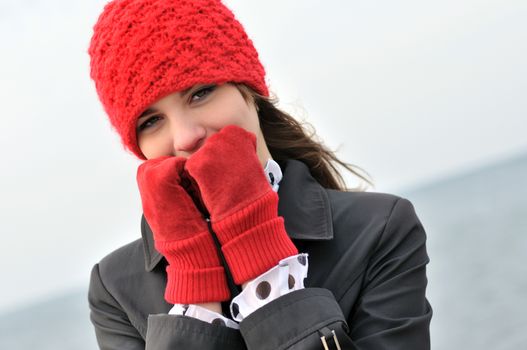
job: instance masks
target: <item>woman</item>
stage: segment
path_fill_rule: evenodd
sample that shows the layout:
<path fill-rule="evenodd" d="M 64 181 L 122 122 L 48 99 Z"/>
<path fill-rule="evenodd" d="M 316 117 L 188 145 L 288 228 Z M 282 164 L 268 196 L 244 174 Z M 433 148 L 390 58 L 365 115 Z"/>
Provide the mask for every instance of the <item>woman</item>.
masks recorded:
<path fill-rule="evenodd" d="M 137 180 L 143 208 L 141 224 L 142 238 L 114 251 L 93 267 L 89 292 L 91 315 L 100 349 L 428 349 L 431 308 L 425 297 L 427 253 L 425 232 L 409 200 L 388 194 L 347 191 L 334 164 L 342 165 L 364 180 L 368 180 L 338 159 L 320 143 L 309 137 L 298 122 L 274 106 L 265 82 L 265 72 L 254 46 L 233 14 L 219 0 L 115 0 L 106 5 L 97 22 L 90 45 L 91 75 L 102 103 L 125 147 L 143 161 L 138 168 Z"/>

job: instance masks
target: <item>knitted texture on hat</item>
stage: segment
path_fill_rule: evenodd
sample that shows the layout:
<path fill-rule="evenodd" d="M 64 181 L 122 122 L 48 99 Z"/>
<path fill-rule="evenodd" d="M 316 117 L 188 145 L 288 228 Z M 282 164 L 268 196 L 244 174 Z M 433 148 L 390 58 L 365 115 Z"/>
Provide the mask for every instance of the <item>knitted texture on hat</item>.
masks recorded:
<path fill-rule="evenodd" d="M 264 68 L 259 60 L 257 52 L 242 26 L 227 7 L 218 0 L 114 0 L 106 5 L 95 26 L 88 52 L 90 56 L 90 76 L 94 80 L 97 92 L 112 125 L 120 135 L 124 146 L 141 159 L 145 159 L 137 143 L 136 130 L 137 118 L 148 106 L 168 94 L 186 89 L 197 84 L 223 83 L 230 82 L 245 83 L 261 95 L 268 96 Z"/>

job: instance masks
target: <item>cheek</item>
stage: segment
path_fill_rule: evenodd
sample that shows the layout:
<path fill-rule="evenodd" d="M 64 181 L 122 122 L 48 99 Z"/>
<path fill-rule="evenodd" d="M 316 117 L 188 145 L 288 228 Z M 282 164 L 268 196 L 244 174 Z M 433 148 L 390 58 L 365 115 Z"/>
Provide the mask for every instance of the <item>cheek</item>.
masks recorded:
<path fill-rule="evenodd" d="M 248 106 L 244 100 L 239 101 L 235 108 L 233 108 L 232 116 L 232 123 L 241 127 L 257 135 L 259 130 L 259 125 L 258 116 L 254 107 Z"/>
<path fill-rule="evenodd" d="M 140 143 L 139 147 L 144 155 L 147 159 L 152 159 L 166 154 L 167 152 L 168 151 L 163 151 L 164 148 L 157 139 L 152 139 L 154 140 L 148 140 L 144 142 Z"/>
<path fill-rule="evenodd" d="M 138 144 L 142 152 L 147 159 L 151 159 L 172 154 L 173 149 L 173 145 L 169 136 L 164 130 L 157 130 L 158 132 L 153 135 L 149 135 L 141 138 Z"/>

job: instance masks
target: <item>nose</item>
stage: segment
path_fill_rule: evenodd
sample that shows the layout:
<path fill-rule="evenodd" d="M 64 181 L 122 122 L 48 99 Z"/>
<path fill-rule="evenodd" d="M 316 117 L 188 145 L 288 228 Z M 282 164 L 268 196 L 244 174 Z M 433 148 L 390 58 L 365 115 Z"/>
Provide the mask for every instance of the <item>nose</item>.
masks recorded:
<path fill-rule="evenodd" d="M 171 128 L 172 140 L 174 152 L 176 156 L 188 157 L 199 149 L 204 142 L 206 137 L 206 128 L 201 125 L 189 121 L 181 123 L 172 123 Z"/>

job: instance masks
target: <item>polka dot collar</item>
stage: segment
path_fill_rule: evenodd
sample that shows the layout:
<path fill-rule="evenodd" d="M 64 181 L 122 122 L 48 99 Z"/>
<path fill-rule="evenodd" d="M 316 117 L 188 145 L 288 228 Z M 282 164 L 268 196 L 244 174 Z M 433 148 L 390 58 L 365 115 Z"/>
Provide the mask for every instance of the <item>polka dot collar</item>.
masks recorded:
<path fill-rule="evenodd" d="M 265 174 L 274 191 L 277 192 L 279 187 L 279 183 L 281 180 L 283 175 L 280 167 L 277 162 L 270 158 L 269 158 L 264 169 Z"/>

